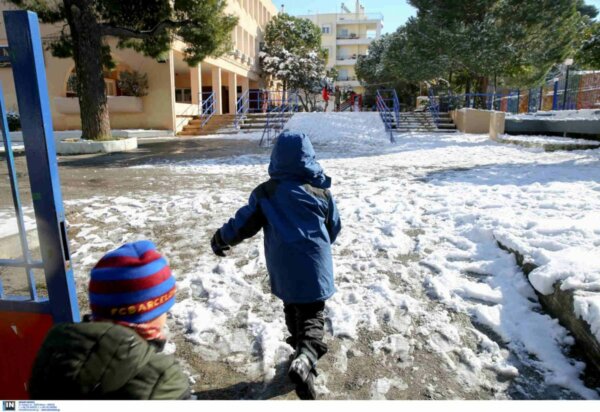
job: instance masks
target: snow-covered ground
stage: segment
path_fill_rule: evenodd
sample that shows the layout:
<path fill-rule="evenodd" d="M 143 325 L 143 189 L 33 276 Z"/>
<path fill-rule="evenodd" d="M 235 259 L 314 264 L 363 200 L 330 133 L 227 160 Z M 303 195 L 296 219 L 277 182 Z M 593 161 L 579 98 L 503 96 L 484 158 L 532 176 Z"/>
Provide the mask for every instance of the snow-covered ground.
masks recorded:
<path fill-rule="evenodd" d="M 598 391 L 585 386 L 580 377 L 585 365 L 568 355 L 574 339 L 558 322 L 542 312 L 535 294 L 511 255 L 497 247 L 500 239 L 528 256 L 540 267 L 530 275 L 537 290 L 547 292 L 554 281 L 563 279 L 562 287 L 580 290 L 576 303 L 579 314 L 599 333 L 600 307 L 597 293 L 600 282 L 600 150 L 550 153 L 492 142 L 484 135 L 448 134 L 422 134 L 398 135 L 396 144 L 391 144 L 377 113 L 296 114 L 286 127 L 309 134 L 316 148 L 319 159 L 334 182 L 332 190 L 340 209 L 344 228 L 333 250 L 338 292 L 327 304 L 327 331 L 331 350 L 322 361 L 318 382 L 321 395 L 332 398 L 363 397 L 380 398 L 598 398 Z M 227 259 L 219 259 L 210 252 L 209 237 L 245 202 L 254 186 L 267 179 L 268 151 L 259 154 L 137 166 L 136 173 L 147 169 L 162 176 L 146 180 L 137 191 L 115 197 L 108 194 L 66 202 L 72 224 L 72 249 L 78 274 L 83 277 L 104 251 L 125 241 L 149 237 L 168 258 L 179 281 L 178 302 L 172 312 L 176 325 L 172 331 L 186 335 L 203 359 L 222 362 L 252 380 L 271 379 L 292 351 L 283 341 L 286 335 L 281 303 L 269 293 L 261 235 L 236 247 Z M 239 139 L 260 139 L 260 134 L 235 136 Z"/>
<path fill-rule="evenodd" d="M 15 152 L 19 152 L 24 151 L 24 145 L 21 143 L 12 143 L 12 151 Z M 6 151 L 4 145 L 2 144 L 0 144 L 0 153 L 4 153 Z"/>
<path fill-rule="evenodd" d="M 542 146 L 549 145 L 555 145 L 568 147 L 579 146 L 600 146 L 600 141 L 563 137 L 547 136 L 525 135 L 501 135 L 497 138 L 500 142 L 504 141 L 510 143 L 519 143 Z"/>
<path fill-rule="evenodd" d="M 18 234 L 18 228 L 16 216 L 14 210 L 6 209 L 0 209 L 0 239 Z M 27 208 L 27 206 L 24 210 L 24 217 L 23 215 L 26 230 L 28 231 L 34 229 L 36 226 L 35 221 L 33 217 L 33 212 L 32 208 Z"/>
<path fill-rule="evenodd" d="M 540 111 L 535 113 L 517 114 L 513 114 L 507 113 L 507 119 L 526 120 L 540 120 L 563 121 L 582 121 L 580 120 L 596 121 L 600 121 L 600 109 L 584 109 L 582 110 L 570 110 L 548 111 Z"/>

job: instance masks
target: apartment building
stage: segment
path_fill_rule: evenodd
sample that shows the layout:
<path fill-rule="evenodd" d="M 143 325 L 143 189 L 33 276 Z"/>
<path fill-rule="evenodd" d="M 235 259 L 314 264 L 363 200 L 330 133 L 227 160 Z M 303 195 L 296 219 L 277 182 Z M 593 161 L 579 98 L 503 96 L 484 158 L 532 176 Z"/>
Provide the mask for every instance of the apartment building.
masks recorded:
<path fill-rule="evenodd" d="M 216 115 L 235 113 L 237 97 L 248 89 L 257 89 L 265 87 L 259 75 L 258 54 L 265 27 L 278 10 L 271 0 L 227 0 L 226 13 L 238 16 L 238 24 L 231 33 L 233 46 L 229 53 L 219 58 L 207 58 L 197 66 L 191 68 L 184 60 L 185 43 L 175 38 L 165 59 L 154 60 L 129 49 L 117 49 L 115 39 L 107 38 L 116 67 L 113 71 L 105 72 L 105 79 L 111 124 L 112 129 L 149 129 L 168 130 L 176 133 L 182 129 L 192 116 L 197 115 L 203 99 L 214 93 Z M 72 81 L 75 75 L 73 59 L 57 59 L 46 50 L 45 59 L 54 130 L 76 130 L 81 128 L 79 104 Z M 118 86 L 119 74 L 126 71 L 135 71 L 148 75 L 149 95 L 141 97 L 124 96 Z M 17 107 L 11 68 L 0 67 L 0 79 L 3 85 L 8 109 Z M 43 42 L 55 38 L 63 26 L 41 24 L 41 31 Z M 0 11 L 16 9 L 13 4 L 0 0 Z M 0 29 L 0 44 L 7 44 L 3 18 Z"/>
<path fill-rule="evenodd" d="M 351 89 L 360 94 L 365 90 L 356 77 L 355 66 L 359 55 L 366 55 L 371 42 L 381 36 L 383 27 L 383 15 L 379 13 L 367 13 L 364 7 L 357 0 L 353 11 L 345 3 L 341 3 L 341 9 L 339 13 L 328 13 L 299 16 L 307 18 L 320 27 L 322 35 L 322 46 L 328 50 L 329 56 L 327 64 L 327 68 L 336 67 L 339 74 L 336 84 L 343 89 Z"/>

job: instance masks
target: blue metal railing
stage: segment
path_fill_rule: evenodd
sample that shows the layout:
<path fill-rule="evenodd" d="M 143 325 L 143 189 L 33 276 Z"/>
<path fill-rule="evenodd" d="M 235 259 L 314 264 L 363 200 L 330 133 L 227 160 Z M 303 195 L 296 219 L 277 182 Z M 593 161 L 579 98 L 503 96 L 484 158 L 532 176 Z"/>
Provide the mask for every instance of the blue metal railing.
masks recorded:
<path fill-rule="evenodd" d="M 391 109 L 387 105 L 385 100 L 378 89 L 376 99 L 377 108 L 379 112 L 386 129 L 386 130 L 390 135 L 390 142 L 395 143 L 394 131 L 393 122 L 394 114 Z"/>
<path fill-rule="evenodd" d="M 214 92 L 205 92 L 201 94 L 203 98 L 201 101 L 201 105 L 199 109 L 199 116 L 201 123 L 201 127 L 204 127 L 210 120 L 214 115 L 216 111 L 216 100 Z"/>
<path fill-rule="evenodd" d="M 248 89 L 238 98 L 236 105 L 237 112 L 236 110 L 235 126 L 236 130 L 240 128 L 240 124 L 241 122 L 249 111 L 250 105 L 250 94 Z"/>
<path fill-rule="evenodd" d="M 377 94 L 383 101 L 388 108 L 393 112 L 397 126 L 400 124 L 400 117 L 401 105 L 397 93 L 395 89 L 377 89 Z"/>
<path fill-rule="evenodd" d="M 278 132 L 282 131 L 290 117 L 289 114 L 297 112 L 299 107 L 299 98 L 297 93 L 292 93 L 279 106 L 275 106 L 268 111 L 266 123 L 259 145 L 260 146 L 270 146 Z"/>
<path fill-rule="evenodd" d="M 429 105 L 428 109 L 431 114 L 436 127 L 438 127 L 440 120 L 440 103 L 439 98 L 436 97 L 433 89 L 429 87 L 428 91 L 429 101 Z"/>

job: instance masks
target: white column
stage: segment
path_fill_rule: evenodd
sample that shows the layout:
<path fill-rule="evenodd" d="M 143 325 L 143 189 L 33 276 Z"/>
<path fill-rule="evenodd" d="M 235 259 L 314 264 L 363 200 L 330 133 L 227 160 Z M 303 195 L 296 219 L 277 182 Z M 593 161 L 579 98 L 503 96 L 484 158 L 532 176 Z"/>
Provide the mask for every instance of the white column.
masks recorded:
<path fill-rule="evenodd" d="M 172 48 L 169 52 L 168 61 L 169 68 L 170 86 L 170 98 L 171 102 L 170 106 L 171 110 L 171 121 L 172 127 L 171 129 L 176 135 L 177 131 L 177 123 L 175 95 L 175 91 L 176 87 L 175 82 L 174 54 Z"/>
<path fill-rule="evenodd" d="M 212 67 L 212 89 L 214 93 L 215 99 L 215 114 L 219 115 L 223 115 L 222 104 L 222 92 L 221 71 L 221 67 Z"/>
<path fill-rule="evenodd" d="M 199 64 L 195 67 L 191 67 L 190 72 L 191 82 L 192 104 L 197 105 L 200 109 L 202 102 L 202 77 L 201 64 Z"/>
<path fill-rule="evenodd" d="M 234 115 L 237 111 L 237 106 L 236 104 L 238 99 L 237 94 L 237 76 L 234 72 L 229 72 L 228 75 L 229 102 L 229 113 Z"/>
<path fill-rule="evenodd" d="M 242 94 L 247 92 L 249 89 L 249 81 L 250 81 L 248 77 L 242 77 L 240 83 L 240 84 L 242 88 Z"/>

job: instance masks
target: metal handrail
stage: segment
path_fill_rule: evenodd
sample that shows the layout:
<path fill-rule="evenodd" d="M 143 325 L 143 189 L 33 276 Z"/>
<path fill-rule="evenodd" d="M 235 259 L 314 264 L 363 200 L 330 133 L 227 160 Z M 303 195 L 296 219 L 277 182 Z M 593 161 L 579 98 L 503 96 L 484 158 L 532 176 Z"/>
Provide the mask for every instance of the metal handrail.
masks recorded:
<path fill-rule="evenodd" d="M 377 92 L 380 97 L 382 98 L 384 103 L 388 106 L 388 101 L 391 106 L 391 111 L 392 109 L 395 117 L 396 123 L 398 126 L 400 123 L 400 116 L 401 106 L 397 92 L 395 89 L 379 89 Z M 390 96 L 392 97 L 383 98 L 383 93 Z"/>
<path fill-rule="evenodd" d="M 200 107 L 200 116 L 199 116 L 201 123 L 201 127 L 204 127 L 210 120 L 214 115 L 216 111 L 215 109 L 216 105 L 216 100 L 214 92 L 210 92 L 207 99 L 202 99 Z"/>
<path fill-rule="evenodd" d="M 377 107 L 387 132 L 389 132 L 390 136 L 390 142 L 395 144 L 395 139 L 393 130 L 392 119 L 394 115 L 391 110 L 387 105 L 379 90 L 377 92 L 376 101 Z"/>
<path fill-rule="evenodd" d="M 276 127 L 277 123 L 281 123 L 281 119 L 278 119 L 278 115 L 284 111 L 286 106 L 282 105 L 278 107 L 275 107 L 269 111 L 268 110 L 267 121 L 260 140 L 259 144 L 262 148 L 266 136 L 266 141 L 267 145 L 270 145 L 271 139 L 271 134 L 274 128 Z"/>
<path fill-rule="evenodd" d="M 249 90 L 246 90 L 239 98 L 236 103 L 236 109 L 235 128 L 238 129 L 240 128 L 240 124 L 243 119 L 248 112 L 250 103 Z"/>
<path fill-rule="evenodd" d="M 183 112 L 176 115 L 177 118 L 181 118 L 177 121 L 176 126 L 176 130 L 180 130 L 180 127 L 185 127 L 185 125 L 190 121 L 186 118 L 195 116 L 199 113 L 190 113 L 190 111 L 194 109 L 198 109 L 199 110 L 197 106 L 192 104 Z"/>
<path fill-rule="evenodd" d="M 439 111 L 439 100 L 436 104 L 436 97 L 432 88 L 428 88 L 429 102 L 429 110 L 433 118 L 436 128 L 438 127 L 440 118 Z"/>
<path fill-rule="evenodd" d="M 297 93 L 291 93 L 286 100 L 281 100 L 282 104 L 274 107 L 268 111 L 267 120 L 259 145 L 262 147 L 266 139 L 267 145 L 270 145 L 272 138 L 273 130 L 283 130 L 288 118 L 285 114 L 289 113 L 293 113 L 297 111 L 299 106 L 298 101 L 299 98 Z"/>

